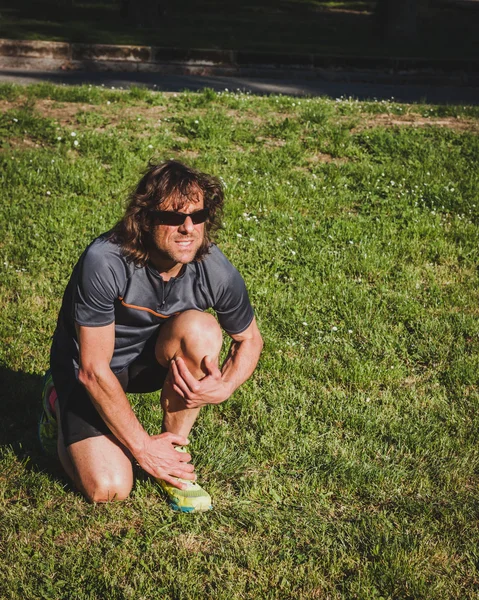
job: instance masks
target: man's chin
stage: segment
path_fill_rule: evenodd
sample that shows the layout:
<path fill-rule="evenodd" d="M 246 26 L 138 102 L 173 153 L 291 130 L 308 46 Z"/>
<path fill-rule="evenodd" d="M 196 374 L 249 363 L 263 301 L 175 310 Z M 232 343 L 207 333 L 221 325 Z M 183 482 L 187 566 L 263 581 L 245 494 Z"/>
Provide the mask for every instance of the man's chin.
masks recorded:
<path fill-rule="evenodd" d="M 195 260 L 198 250 L 197 248 L 192 251 L 175 253 L 172 257 L 175 262 L 179 264 L 188 264 L 194 261 Z"/>

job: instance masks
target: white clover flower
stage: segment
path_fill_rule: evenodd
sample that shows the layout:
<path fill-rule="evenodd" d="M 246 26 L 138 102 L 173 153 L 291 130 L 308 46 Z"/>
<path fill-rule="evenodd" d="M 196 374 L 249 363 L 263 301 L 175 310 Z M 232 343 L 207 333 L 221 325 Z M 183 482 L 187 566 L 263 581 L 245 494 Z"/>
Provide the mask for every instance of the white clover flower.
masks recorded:
<path fill-rule="evenodd" d="M 332 331 L 336 332 L 338 329 L 336 326 L 333 326 L 332 329 Z"/>
<path fill-rule="evenodd" d="M 237 237 L 240 238 L 242 238 L 242 234 L 238 233 L 237 232 Z"/>
<path fill-rule="evenodd" d="M 291 249 L 291 253 L 294 257 L 296 255 L 296 251 L 292 250 Z"/>
<path fill-rule="evenodd" d="M 306 327 L 308 326 L 307 322 L 302 322 L 302 325 Z"/>
<path fill-rule="evenodd" d="M 153 147 L 153 145 L 149 144 L 148 147 L 150 149 L 154 148 Z"/>
<path fill-rule="evenodd" d="M 255 240 L 254 236 L 253 238 L 252 236 L 250 239 L 251 242 L 254 242 Z"/>
<path fill-rule="evenodd" d="M 47 190 L 46 195 L 50 196 L 52 194 L 50 193 L 52 192 L 48 191 Z"/>
<path fill-rule="evenodd" d="M 74 146 L 78 146 L 79 144 L 78 140 L 75 140 L 74 142 Z"/>
<path fill-rule="evenodd" d="M 71 132 L 71 137 L 76 137 L 77 133 L 76 135 L 76 132 Z"/>
<path fill-rule="evenodd" d="M 18 121 L 18 119 L 17 118 L 13 118 L 13 122 L 17 123 Z"/>
<path fill-rule="evenodd" d="M 354 333 L 353 332 L 353 330 L 349 329 L 348 332 L 350 334 Z"/>
<path fill-rule="evenodd" d="M 59 135 L 57 138 L 58 141 L 61 141 L 62 139 L 61 135 L 60 137 Z"/>

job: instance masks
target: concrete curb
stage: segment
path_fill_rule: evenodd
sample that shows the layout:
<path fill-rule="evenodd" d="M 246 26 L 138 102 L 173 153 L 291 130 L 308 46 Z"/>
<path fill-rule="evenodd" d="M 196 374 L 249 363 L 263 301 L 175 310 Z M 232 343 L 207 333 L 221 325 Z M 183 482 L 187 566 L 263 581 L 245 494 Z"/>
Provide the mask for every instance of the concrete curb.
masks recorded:
<path fill-rule="evenodd" d="M 355 81 L 378 81 L 397 84 L 415 82 L 435 84 L 444 83 L 456 85 L 479 86 L 479 60 L 431 60 L 416 58 L 397 58 L 329 56 L 310 54 L 280 54 L 237 51 L 165 48 L 153 46 L 112 45 L 0 39 L 0 69 L 41 69 L 51 71 L 63 70 L 129 72 L 152 72 L 172 74 L 220 76 L 281 77 L 319 77 L 334 81 L 342 80 Z"/>

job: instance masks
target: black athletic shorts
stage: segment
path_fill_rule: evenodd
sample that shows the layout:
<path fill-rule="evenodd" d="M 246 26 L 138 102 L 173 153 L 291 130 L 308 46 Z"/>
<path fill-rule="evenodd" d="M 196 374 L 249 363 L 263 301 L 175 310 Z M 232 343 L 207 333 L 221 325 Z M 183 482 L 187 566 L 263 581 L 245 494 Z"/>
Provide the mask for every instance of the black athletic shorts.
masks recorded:
<path fill-rule="evenodd" d="M 94 406 L 84 386 L 78 381 L 73 368 L 68 373 L 64 368 L 60 369 L 52 362 L 51 367 L 52 375 L 60 404 L 61 423 L 65 447 L 87 438 L 103 435 L 108 435 L 112 433 L 103 420 Z M 156 335 L 152 338 L 138 358 L 126 368 L 115 374 L 124 391 L 134 393 L 148 393 L 161 389 L 169 370 L 157 362 L 154 349 L 156 340 Z"/>

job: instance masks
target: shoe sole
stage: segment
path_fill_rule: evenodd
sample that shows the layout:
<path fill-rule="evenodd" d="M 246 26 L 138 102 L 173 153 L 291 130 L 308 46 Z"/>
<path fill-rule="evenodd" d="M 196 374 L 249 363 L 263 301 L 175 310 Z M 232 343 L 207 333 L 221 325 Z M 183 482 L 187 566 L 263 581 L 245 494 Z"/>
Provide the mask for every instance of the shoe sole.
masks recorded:
<path fill-rule="evenodd" d="M 207 506 L 203 507 L 182 507 L 177 505 L 172 502 L 169 502 L 169 505 L 174 511 L 179 512 L 187 513 L 189 514 L 195 512 L 193 513 L 198 513 L 207 512 L 213 509 L 212 505 Z"/>

